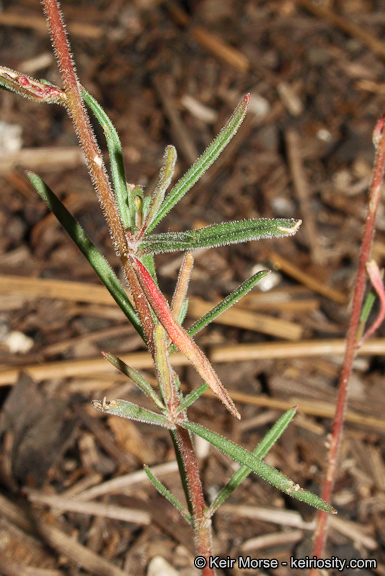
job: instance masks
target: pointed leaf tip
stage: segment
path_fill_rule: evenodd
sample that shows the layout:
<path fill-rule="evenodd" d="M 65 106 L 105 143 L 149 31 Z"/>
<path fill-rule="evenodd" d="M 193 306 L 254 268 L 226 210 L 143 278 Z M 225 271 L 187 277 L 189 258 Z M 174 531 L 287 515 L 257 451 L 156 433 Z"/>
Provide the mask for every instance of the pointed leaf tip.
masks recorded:
<path fill-rule="evenodd" d="M 166 300 L 154 282 L 151 276 L 145 267 L 139 259 L 133 256 L 132 260 L 134 268 L 136 271 L 138 280 L 154 313 L 172 341 L 179 350 L 194 366 L 202 378 L 225 405 L 228 410 L 240 420 L 241 417 L 235 406 L 233 401 L 216 374 L 209 360 L 184 329 L 178 323 L 174 318 Z"/>
<path fill-rule="evenodd" d="M 147 254 L 145 253 L 155 254 L 176 251 L 189 251 L 200 248 L 209 248 L 243 242 L 254 241 L 262 239 L 292 235 L 296 233 L 302 221 L 293 219 L 278 219 L 261 218 L 245 220 L 225 222 L 214 224 L 197 229 L 189 230 L 182 232 L 171 232 L 149 235 L 142 243 L 140 247 L 140 253 Z"/>
<path fill-rule="evenodd" d="M 246 94 L 241 100 L 235 109 L 229 120 L 206 150 L 174 186 L 160 206 L 157 214 L 147 228 L 146 234 L 149 234 L 162 219 L 202 176 L 218 157 L 230 141 L 235 135 L 245 117 L 249 103 L 250 95 Z"/>
<path fill-rule="evenodd" d="M 302 223 L 302 220 L 296 220 L 292 227 L 277 226 L 277 230 L 278 230 L 284 234 L 287 235 L 294 235 L 298 230 Z"/>

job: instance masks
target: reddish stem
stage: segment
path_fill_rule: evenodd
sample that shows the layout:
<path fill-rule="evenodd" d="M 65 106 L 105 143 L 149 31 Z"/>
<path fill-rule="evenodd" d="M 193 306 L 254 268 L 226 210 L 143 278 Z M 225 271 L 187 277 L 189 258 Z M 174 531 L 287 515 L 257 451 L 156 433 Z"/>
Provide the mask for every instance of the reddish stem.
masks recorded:
<path fill-rule="evenodd" d="M 366 283 L 366 264 L 369 259 L 375 228 L 375 218 L 380 198 L 381 188 L 385 166 L 385 135 L 383 131 L 384 117 L 377 124 L 374 134 L 374 141 L 376 149 L 372 181 L 369 194 L 368 210 L 362 243 L 352 307 L 352 312 L 347 335 L 345 357 L 339 383 L 339 389 L 331 439 L 326 476 L 321 497 L 328 503 L 331 503 L 332 492 L 336 476 L 339 448 L 341 440 L 349 381 L 352 370 L 352 366 L 359 347 L 357 336 Z M 326 538 L 326 529 L 327 513 L 319 512 L 313 552 L 319 559 L 322 555 Z M 316 570 L 312 568 L 311 575 L 315 574 Z"/>
<path fill-rule="evenodd" d="M 140 283 L 142 270 L 134 269 L 130 260 L 126 234 L 118 210 L 105 168 L 85 110 L 79 89 L 75 70 L 57 0 L 43 0 L 52 38 L 63 80 L 67 99 L 67 107 L 85 155 L 88 168 L 111 233 L 114 245 L 120 257 L 135 305 L 141 320 L 150 352 L 155 358 L 154 331 L 154 325 L 146 295 Z M 211 520 L 205 517 L 205 506 L 202 487 L 199 475 L 199 471 L 189 434 L 186 430 L 178 427 L 175 434 L 178 448 L 184 464 L 186 475 L 189 495 L 193 511 L 197 553 L 208 559 L 211 554 Z M 206 567 L 202 572 L 204 576 L 214 576 L 213 569 Z"/>
<path fill-rule="evenodd" d="M 97 190 L 98 197 L 101 204 L 110 229 L 113 233 L 113 240 L 119 255 L 127 253 L 127 242 L 124 230 L 119 215 L 114 196 L 111 190 L 104 164 L 85 110 L 79 87 L 74 64 L 71 56 L 69 44 L 65 30 L 65 26 L 59 8 L 57 0 L 43 0 L 46 14 L 56 54 L 62 77 L 67 98 L 67 107 L 85 155 L 87 166 L 93 182 Z"/>
<path fill-rule="evenodd" d="M 209 567 L 209 559 L 212 554 L 211 531 L 211 519 L 204 514 L 206 509 L 198 466 L 192 444 L 189 432 L 178 426 L 174 433 L 176 442 L 179 448 L 188 482 L 187 483 L 188 491 L 193 513 L 195 540 L 197 555 L 205 557 L 207 561 L 206 567 L 202 569 L 202 576 L 214 576 L 214 569 Z"/>
<path fill-rule="evenodd" d="M 105 167 L 84 106 L 79 87 L 74 64 L 72 58 L 63 20 L 59 8 L 58 0 L 43 0 L 49 27 L 63 81 L 67 99 L 66 103 L 86 159 L 87 166 L 110 231 L 115 248 L 120 257 L 136 308 L 142 323 L 147 343 L 151 353 L 154 354 L 154 325 L 149 307 L 134 271 L 128 258 L 128 249 L 126 233 L 121 220 L 113 192 L 110 185 Z"/>

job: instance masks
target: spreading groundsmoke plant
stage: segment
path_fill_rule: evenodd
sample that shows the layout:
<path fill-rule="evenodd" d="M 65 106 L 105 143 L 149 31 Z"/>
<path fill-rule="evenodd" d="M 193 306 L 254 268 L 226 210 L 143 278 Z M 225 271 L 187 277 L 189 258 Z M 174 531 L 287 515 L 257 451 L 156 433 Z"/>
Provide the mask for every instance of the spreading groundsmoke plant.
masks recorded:
<path fill-rule="evenodd" d="M 49 187 L 37 174 L 27 172 L 29 181 L 80 249 L 118 305 L 143 339 L 152 357 L 159 387 L 154 388 L 142 374 L 111 354 L 104 353 L 105 359 L 134 383 L 154 403 L 153 411 L 123 399 L 93 401 L 93 407 L 105 413 L 166 428 L 169 432 L 174 446 L 186 503 L 181 502 L 145 467 L 148 478 L 159 492 L 174 505 L 193 530 L 197 557 L 202 558 L 202 575 L 213 576 L 217 565 L 212 563 L 211 523 L 214 513 L 250 473 L 254 473 L 284 493 L 317 508 L 325 513 L 336 513 L 330 502 L 332 483 L 321 498 L 301 488 L 296 482 L 265 463 L 263 459 L 294 417 L 295 407 L 283 414 L 254 450 L 250 452 L 228 439 L 189 419 L 189 408 L 209 387 L 234 417 L 241 418 L 238 410 L 207 357 L 192 338 L 196 334 L 250 291 L 269 271 L 257 272 L 188 329 L 183 326 L 188 307 L 187 291 L 193 264 L 192 250 L 292 235 L 296 233 L 301 222 L 294 219 L 255 219 L 219 223 L 199 229 L 180 232 L 156 233 L 156 227 L 213 164 L 236 133 L 247 112 L 249 95 L 243 97 L 225 126 L 194 165 L 174 184 L 173 177 L 177 153 L 172 145 L 166 147 L 157 182 L 152 195 L 146 195 L 141 186 L 127 184 L 120 141 L 116 130 L 100 104 L 79 84 L 57 0 L 44 0 L 43 4 L 63 82 L 63 89 L 42 80 L 38 80 L 4 67 L 0 67 L 0 86 L 37 102 L 64 106 L 72 121 L 85 157 L 90 176 L 108 227 L 113 245 L 126 280 L 125 289 L 111 266 L 89 238 L 87 234 Z M 210 505 L 206 504 L 193 445 L 193 435 L 201 437 L 239 463 L 240 467 Z M 377 128 L 375 142 L 377 153 L 367 225 L 360 262 L 359 279 L 364 276 L 374 227 L 374 218 L 385 159 L 383 128 L 381 122 Z M 155 255 L 175 251 L 185 252 L 171 305 L 160 290 L 157 280 Z M 202 380 L 202 384 L 187 395 L 183 394 L 178 376 L 171 366 L 170 357 L 178 349 L 194 367 Z M 362 280 L 352 313 L 356 324 L 351 326 L 344 369 L 344 383 L 349 377 L 349 366 L 362 339 L 356 340 L 363 298 Z M 91 111 L 103 130 L 109 154 L 109 176 L 89 121 L 87 109 Z M 370 278 L 381 298 L 383 294 L 382 278 L 372 262 L 368 267 Z M 333 435 L 332 450 L 337 450 L 338 442 Z M 322 525 L 317 534 L 325 535 Z M 342 397 L 341 415 L 345 401 Z"/>

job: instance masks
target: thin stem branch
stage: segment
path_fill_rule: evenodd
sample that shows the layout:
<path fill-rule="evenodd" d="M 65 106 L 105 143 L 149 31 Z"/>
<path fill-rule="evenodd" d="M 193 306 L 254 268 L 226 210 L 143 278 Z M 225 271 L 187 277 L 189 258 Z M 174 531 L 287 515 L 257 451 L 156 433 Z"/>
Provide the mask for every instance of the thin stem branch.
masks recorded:
<path fill-rule="evenodd" d="M 326 502 L 331 503 L 332 492 L 335 482 L 339 450 L 342 434 L 348 388 L 353 362 L 359 348 L 359 343 L 357 337 L 361 311 L 363 303 L 366 283 L 366 265 L 369 259 L 375 228 L 375 218 L 380 199 L 381 189 L 385 167 L 385 134 L 383 130 L 385 116 L 377 124 L 374 134 L 374 142 L 376 149 L 372 181 L 369 194 L 368 209 L 365 228 L 362 242 L 349 327 L 347 335 L 345 357 L 339 383 L 339 389 L 331 440 L 325 481 L 323 486 L 322 497 Z M 313 551 L 313 555 L 321 558 L 326 538 L 326 530 L 327 514 L 319 512 L 318 520 Z M 315 574 L 314 570 L 309 574 Z"/>
<path fill-rule="evenodd" d="M 97 142 L 91 128 L 88 116 L 85 110 L 79 87 L 75 66 L 72 58 L 63 20 L 59 8 L 57 0 L 43 0 L 44 6 L 57 59 L 62 77 L 67 98 L 67 108 L 72 120 L 86 159 L 87 166 L 96 189 L 98 197 L 112 234 L 115 247 L 120 255 L 127 253 L 127 239 L 119 215 L 115 200 Z"/>
<path fill-rule="evenodd" d="M 209 558 L 212 554 L 211 531 L 211 519 L 205 515 L 206 507 L 203 494 L 203 490 L 198 466 L 189 432 L 185 429 L 178 426 L 174 432 L 174 435 L 178 451 L 183 462 L 183 467 L 185 471 L 187 480 L 188 500 L 190 501 L 194 520 L 194 529 L 197 555 L 202 556 L 207 559 L 207 565 L 202 570 L 202 576 L 214 576 L 214 569 L 209 567 Z"/>
<path fill-rule="evenodd" d="M 123 226 L 113 192 L 110 185 L 104 163 L 84 106 L 65 28 L 57 0 L 42 0 L 46 15 L 57 59 L 65 88 L 67 108 L 72 120 L 86 159 L 87 166 L 110 231 L 114 246 L 121 260 L 128 284 L 135 303 L 136 308 L 142 323 L 146 339 L 150 352 L 154 355 L 154 326 L 149 306 L 128 257 L 129 252 L 126 232 Z"/>

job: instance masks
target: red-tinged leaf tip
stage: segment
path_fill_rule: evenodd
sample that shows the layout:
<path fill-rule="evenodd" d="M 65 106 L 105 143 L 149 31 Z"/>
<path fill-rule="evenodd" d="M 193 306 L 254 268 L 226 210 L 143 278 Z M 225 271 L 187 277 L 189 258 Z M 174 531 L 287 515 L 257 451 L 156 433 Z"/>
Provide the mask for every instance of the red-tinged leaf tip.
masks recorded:
<path fill-rule="evenodd" d="M 193 365 L 202 378 L 212 390 L 220 399 L 231 413 L 239 419 L 241 417 L 227 391 L 216 374 L 209 360 L 193 340 L 174 318 L 167 302 L 143 264 L 136 257 L 132 257 L 133 266 L 136 269 L 139 282 L 145 293 L 148 301 L 155 314 L 172 341 L 178 349 Z"/>
<path fill-rule="evenodd" d="M 385 114 L 384 114 L 377 123 L 373 133 L 373 143 L 375 147 L 376 148 L 377 148 L 380 142 L 384 132 L 385 118 Z"/>

